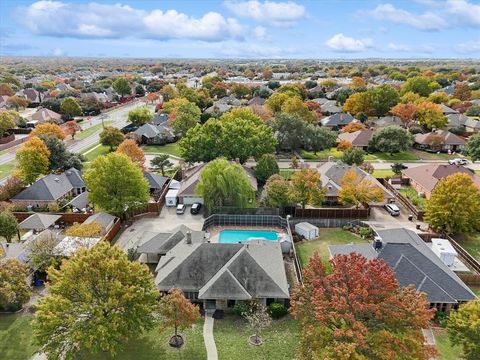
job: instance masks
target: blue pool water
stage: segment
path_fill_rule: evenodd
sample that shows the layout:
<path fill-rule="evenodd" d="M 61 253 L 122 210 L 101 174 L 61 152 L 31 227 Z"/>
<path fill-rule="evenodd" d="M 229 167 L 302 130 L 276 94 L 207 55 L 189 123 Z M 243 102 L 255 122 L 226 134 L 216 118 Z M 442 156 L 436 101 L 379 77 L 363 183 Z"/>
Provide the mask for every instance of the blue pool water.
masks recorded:
<path fill-rule="evenodd" d="M 219 243 L 237 243 L 240 241 L 245 241 L 250 240 L 253 238 L 258 239 L 260 238 L 266 240 L 272 240 L 274 241 L 278 239 L 278 234 L 276 231 L 260 230 L 221 230 L 219 236 Z"/>

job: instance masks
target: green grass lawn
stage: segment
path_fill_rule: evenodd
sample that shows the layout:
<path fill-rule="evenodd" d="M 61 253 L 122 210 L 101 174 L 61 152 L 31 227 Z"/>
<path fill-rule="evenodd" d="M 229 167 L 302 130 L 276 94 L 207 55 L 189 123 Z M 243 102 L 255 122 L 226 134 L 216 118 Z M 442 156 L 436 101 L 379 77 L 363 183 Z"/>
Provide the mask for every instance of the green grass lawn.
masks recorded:
<path fill-rule="evenodd" d="M 87 128 L 81 131 L 77 132 L 75 139 L 82 140 L 90 136 L 98 131 L 102 130 L 103 127 L 101 123 L 100 123 Z M 109 126 L 114 122 L 111 120 L 107 121 L 103 121 L 105 126 Z"/>
<path fill-rule="evenodd" d="M 471 255 L 479 261 L 480 261 L 480 233 L 478 233 L 474 235 L 466 235 L 462 240 L 458 240 L 459 244 Z"/>
<path fill-rule="evenodd" d="M 311 255 L 316 251 L 318 251 L 321 258 L 327 265 L 330 257 L 330 254 L 328 248 L 329 245 L 336 245 L 354 243 L 366 243 L 366 241 L 348 231 L 338 228 L 319 228 L 319 236 L 317 239 L 309 241 L 303 241 L 295 245 L 298 258 L 302 266 L 305 266 L 308 262 Z"/>
<path fill-rule="evenodd" d="M 405 152 L 393 153 L 393 154 L 377 152 L 378 153 L 369 154 L 375 156 L 376 160 L 377 159 L 388 161 L 408 161 L 417 160 L 420 158 L 411 151 L 403 151 Z M 364 159 L 369 160 L 367 157 Z"/>
<path fill-rule="evenodd" d="M 331 149 L 320 151 L 315 154 L 312 152 L 304 150 L 301 151 L 301 157 L 306 160 L 327 160 L 329 156 L 333 156 L 334 159 L 340 159 L 344 152 L 340 151 L 339 151 L 335 148 L 331 148 Z"/>
<path fill-rule="evenodd" d="M 474 292 L 476 296 L 480 298 L 480 287 L 478 287 L 470 286 L 470 289 Z"/>
<path fill-rule="evenodd" d="M 155 360 L 159 359 L 166 360 L 182 359 L 203 360 L 207 357 L 203 339 L 203 319 L 197 322 L 193 327 L 179 332 L 184 335 L 185 345 L 179 350 L 174 349 L 168 345 L 168 341 L 173 334 L 173 328 L 161 331 L 158 327 L 137 338 L 125 343 L 125 347 L 117 356 L 113 357 L 106 354 L 97 355 L 93 356 L 89 354 L 81 356 L 79 360 L 105 360 L 109 359 L 124 360 Z"/>
<path fill-rule="evenodd" d="M 98 145 L 95 145 L 86 150 L 84 153 L 89 150 L 92 149 L 94 149 L 93 150 L 84 155 L 87 160 L 87 162 L 90 162 L 96 158 L 100 156 L 108 154 L 110 151 L 109 147 L 108 146 L 100 145 L 97 148 L 96 146 Z"/>
<path fill-rule="evenodd" d="M 280 169 L 279 175 L 280 175 L 286 179 L 286 180 L 290 180 L 295 171 L 294 169 Z"/>
<path fill-rule="evenodd" d="M 379 169 L 373 171 L 372 176 L 376 178 L 389 178 L 394 176 L 395 175 L 392 170 L 388 169 Z"/>
<path fill-rule="evenodd" d="M 0 165 L 0 179 L 2 179 L 8 176 L 9 176 L 16 166 L 15 161 L 13 161 Z"/>
<path fill-rule="evenodd" d="M 447 160 L 460 157 L 459 154 L 451 155 L 453 154 L 449 155 L 448 153 L 441 153 L 422 151 L 417 149 L 413 149 L 410 151 L 420 159 L 423 160 Z"/>
<path fill-rule="evenodd" d="M 440 360 L 457 360 L 461 358 L 462 351 L 461 347 L 453 346 L 450 342 L 447 331 L 442 329 L 443 330 L 436 330 L 434 331 L 437 349 L 440 355 L 438 358 Z"/>
<path fill-rule="evenodd" d="M 418 196 L 418 192 L 416 190 L 409 186 L 402 186 L 399 190 L 400 193 L 410 200 L 415 207 L 419 210 L 423 210 L 425 208 L 426 200 L 426 199 L 420 196 Z"/>
<path fill-rule="evenodd" d="M 27 360 L 31 358 L 38 348 L 38 347 L 32 344 L 32 333 L 31 322 L 34 316 L 23 314 L 14 314 L 10 315 L 0 315 L 0 359 Z"/>
<path fill-rule="evenodd" d="M 141 148 L 143 149 L 145 154 L 157 154 L 162 153 L 172 155 L 177 157 L 181 157 L 180 150 L 178 143 L 169 143 L 171 144 L 161 145 L 146 145 Z"/>
<path fill-rule="evenodd" d="M 264 360 L 268 359 L 283 360 L 290 360 L 295 358 L 296 349 L 298 342 L 298 335 L 299 331 L 297 323 L 288 316 L 282 319 L 274 321 L 269 328 L 262 330 L 262 336 L 264 343 L 260 346 L 253 346 L 248 343 L 248 339 L 253 333 L 245 320 L 239 317 L 231 316 L 227 316 L 221 320 L 215 320 L 214 327 L 214 335 L 219 359 L 226 360 L 237 360 L 241 359 L 256 360 Z"/>

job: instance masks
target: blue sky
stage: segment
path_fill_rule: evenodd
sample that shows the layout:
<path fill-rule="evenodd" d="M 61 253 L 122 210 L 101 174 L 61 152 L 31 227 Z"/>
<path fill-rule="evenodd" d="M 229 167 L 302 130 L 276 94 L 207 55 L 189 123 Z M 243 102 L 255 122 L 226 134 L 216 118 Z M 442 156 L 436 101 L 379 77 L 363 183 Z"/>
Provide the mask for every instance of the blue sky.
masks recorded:
<path fill-rule="evenodd" d="M 319 1 L 257 0 L 137 1 L 87 1 L 73 0 L 43 1 L 3 0 L 0 4 L 0 55 L 119 57 L 192 58 L 442 58 L 480 58 L 480 1 L 460 0 L 372 1 L 325 0 Z"/>

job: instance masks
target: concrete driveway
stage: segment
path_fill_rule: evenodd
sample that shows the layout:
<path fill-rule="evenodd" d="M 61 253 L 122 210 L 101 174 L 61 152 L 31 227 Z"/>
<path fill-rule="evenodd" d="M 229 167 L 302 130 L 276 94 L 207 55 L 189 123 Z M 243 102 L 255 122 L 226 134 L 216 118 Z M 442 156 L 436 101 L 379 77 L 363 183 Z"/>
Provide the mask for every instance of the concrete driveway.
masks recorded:
<path fill-rule="evenodd" d="M 383 207 L 371 207 L 371 213 L 369 221 L 367 221 L 373 228 L 381 230 L 382 229 L 387 229 L 403 227 L 419 232 L 416 228 L 417 223 L 421 224 L 421 229 L 426 229 L 427 225 L 423 222 L 409 221 L 408 219 L 409 211 L 399 203 L 395 203 L 400 209 L 400 215 L 395 217 L 391 216 Z"/>
<path fill-rule="evenodd" d="M 176 207 L 163 207 L 160 216 L 153 218 L 144 218 L 136 221 L 122 233 L 116 243 L 120 247 L 125 250 L 136 247 L 140 245 L 158 233 L 168 233 L 173 231 L 177 227 L 182 224 L 187 226 L 193 230 L 201 230 L 203 225 L 204 219 L 202 215 L 203 214 L 195 215 L 190 214 L 190 207 L 188 207 L 183 215 L 176 215 Z"/>

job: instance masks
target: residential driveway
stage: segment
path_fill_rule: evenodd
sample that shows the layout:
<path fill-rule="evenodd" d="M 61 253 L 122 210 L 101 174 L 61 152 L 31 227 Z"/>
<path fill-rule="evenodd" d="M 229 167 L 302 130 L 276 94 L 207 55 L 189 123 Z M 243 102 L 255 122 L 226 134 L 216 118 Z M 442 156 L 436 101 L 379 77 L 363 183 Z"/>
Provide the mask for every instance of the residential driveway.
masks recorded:
<path fill-rule="evenodd" d="M 407 209 L 397 202 L 396 204 L 400 209 L 400 215 L 396 217 L 391 216 L 383 207 L 371 207 L 371 213 L 370 218 L 368 222 L 374 229 L 387 229 L 403 227 L 417 231 L 416 227 L 417 221 L 409 221 L 408 218 L 409 213 Z M 420 222 L 422 229 L 426 229 L 426 224 Z"/>
<path fill-rule="evenodd" d="M 201 230 L 203 225 L 204 220 L 201 214 L 197 215 L 190 215 L 190 207 L 187 207 L 185 213 L 177 216 L 175 207 L 164 207 L 158 217 L 152 218 L 144 218 L 135 222 L 123 232 L 115 244 L 126 250 L 129 248 L 134 248 L 140 245 L 158 233 L 168 233 L 173 231 L 177 227 L 182 224 L 187 226 L 193 230 Z"/>

